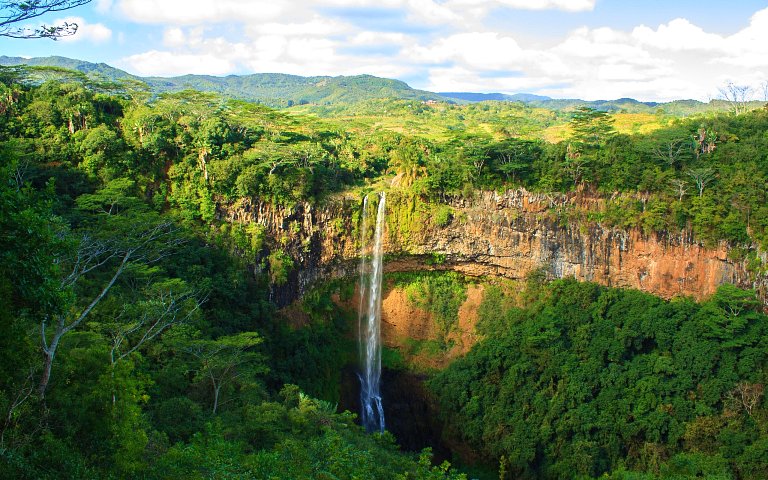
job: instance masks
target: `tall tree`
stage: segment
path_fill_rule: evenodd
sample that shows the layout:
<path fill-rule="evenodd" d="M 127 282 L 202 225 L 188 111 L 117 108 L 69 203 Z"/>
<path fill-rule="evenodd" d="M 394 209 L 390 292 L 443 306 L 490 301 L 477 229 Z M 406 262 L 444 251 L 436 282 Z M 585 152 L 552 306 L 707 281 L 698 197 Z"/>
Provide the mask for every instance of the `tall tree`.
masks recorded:
<path fill-rule="evenodd" d="M 260 374 L 266 372 L 261 356 L 252 350 L 262 342 L 262 338 L 255 332 L 245 332 L 234 335 L 221 337 L 216 340 L 197 340 L 184 349 L 199 362 L 197 376 L 199 380 L 209 382 L 212 390 L 212 413 L 216 414 L 220 404 L 222 389 L 238 380 L 243 380 L 245 376 Z"/>
<path fill-rule="evenodd" d="M 598 110 L 588 107 L 579 107 L 574 114 L 570 124 L 572 132 L 572 142 L 579 151 L 583 152 L 587 150 L 591 150 L 604 145 L 607 140 L 616 134 L 613 125 L 614 120 L 608 112 Z"/>
<path fill-rule="evenodd" d="M 733 113 L 738 114 L 746 112 L 750 95 L 751 97 L 752 89 L 749 85 L 737 85 L 732 82 L 729 82 L 718 89 L 720 94 L 730 105 Z"/>
<path fill-rule="evenodd" d="M 140 200 L 127 194 L 134 182 L 119 178 L 94 194 L 83 195 L 76 200 L 81 210 L 97 213 L 97 224 L 92 232 L 85 231 L 77 235 L 73 254 L 57 259 L 57 263 L 62 266 L 61 291 L 79 293 L 86 301 L 62 310 L 54 315 L 49 329 L 49 317 L 44 315 L 40 322 L 41 345 L 44 361 L 39 387 L 40 396 L 44 396 L 49 384 L 53 362 L 62 338 L 79 327 L 105 298 L 120 277 L 129 269 L 136 266 L 154 264 L 171 254 L 183 242 L 172 223 L 155 217 Z M 96 289 L 86 292 L 80 286 L 87 283 L 93 284 L 93 276 L 103 275 L 107 272 Z"/>

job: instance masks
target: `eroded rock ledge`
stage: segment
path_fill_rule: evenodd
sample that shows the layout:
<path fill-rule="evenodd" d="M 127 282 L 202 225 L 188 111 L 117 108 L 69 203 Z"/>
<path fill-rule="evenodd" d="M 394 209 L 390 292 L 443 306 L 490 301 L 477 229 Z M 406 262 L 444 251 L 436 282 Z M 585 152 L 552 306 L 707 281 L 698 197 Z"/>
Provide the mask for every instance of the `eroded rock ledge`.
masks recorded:
<path fill-rule="evenodd" d="M 722 283 L 731 283 L 744 288 L 755 288 L 765 303 L 768 278 L 750 273 L 744 261 L 731 260 L 726 243 L 710 249 L 695 240 L 690 233 L 645 235 L 640 231 L 570 224 L 557 214 L 558 209 L 572 205 L 599 208 L 601 200 L 577 195 L 554 195 L 536 194 L 520 189 L 503 193 L 479 192 L 471 199 L 454 199 L 449 203 L 451 214 L 438 225 L 430 206 L 394 192 L 389 194 L 387 208 L 387 232 L 385 237 L 386 271 L 406 271 L 430 269 L 451 269 L 473 276 L 491 276 L 518 279 L 539 268 L 552 278 L 573 277 L 610 286 L 635 288 L 666 298 L 682 295 L 702 299 L 712 294 Z M 264 227 L 269 246 L 286 250 L 298 264 L 287 284 L 275 290 L 274 298 L 281 305 L 296 299 L 317 279 L 353 275 L 356 267 L 359 214 L 362 202 L 359 198 L 343 197 L 315 206 L 305 202 L 288 208 L 247 199 L 218 207 L 220 219 L 234 222 L 255 222 Z"/>

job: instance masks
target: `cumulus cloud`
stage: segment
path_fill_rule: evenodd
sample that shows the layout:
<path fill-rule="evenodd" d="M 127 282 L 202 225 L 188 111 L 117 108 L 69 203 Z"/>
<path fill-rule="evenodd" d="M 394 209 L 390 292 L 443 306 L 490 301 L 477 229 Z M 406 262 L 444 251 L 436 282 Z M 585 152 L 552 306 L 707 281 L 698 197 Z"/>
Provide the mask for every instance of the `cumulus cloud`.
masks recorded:
<path fill-rule="evenodd" d="M 186 25 L 209 24 L 232 21 L 237 22 L 262 21 L 274 19 L 286 13 L 295 13 L 300 10 L 292 7 L 285 2 L 278 2 L 266 0 L 121 0 L 119 4 L 120 11 L 129 19 L 136 22 L 155 24 Z"/>
<path fill-rule="evenodd" d="M 637 40 L 640 44 L 664 50 L 691 50 L 722 51 L 725 46 L 724 38 L 715 34 L 707 33 L 701 28 L 691 23 L 685 18 L 677 18 L 667 24 L 661 25 L 655 30 L 643 25 L 635 28 L 632 33 L 632 37 Z"/>
<path fill-rule="evenodd" d="M 105 13 L 109 11 L 111 11 L 110 10 L 112 6 L 112 0 L 96 0 L 96 10 L 101 13 Z"/>
<path fill-rule="evenodd" d="M 626 29 L 583 27 L 570 30 L 544 45 L 514 32 L 488 28 L 488 14 L 502 9 L 557 10 L 568 12 L 587 12 L 596 9 L 597 0 L 376 0 L 298 0 L 290 2 L 253 0 L 116 0 L 115 7 L 130 21 L 162 25 L 162 47 L 122 59 L 124 68 L 143 75 L 176 75 L 188 73 L 225 74 L 251 72 L 281 72 L 305 75 L 346 75 L 364 73 L 397 78 L 424 78 L 413 86 L 438 90 L 459 90 L 516 92 L 528 91 L 560 97 L 605 98 L 631 96 L 652 101 L 686 97 L 708 99 L 727 79 L 746 78 L 757 83 L 768 76 L 768 8 L 754 14 L 746 27 L 731 35 L 713 33 L 685 18 L 665 19 L 657 25 L 640 25 Z M 386 22 L 364 16 L 367 11 L 386 16 Z M 101 5 L 108 5 L 111 0 L 99 0 Z"/>
<path fill-rule="evenodd" d="M 127 18 L 136 22 L 156 24 L 188 25 L 205 23 L 263 21 L 280 19 L 284 22 L 327 8 L 377 8 L 402 10 L 410 20 L 430 24 L 453 24 L 470 21 L 469 17 L 482 16 L 494 7 L 521 10 L 560 10 L 573 12 L 594 10 L 596 0 L 375 0 L 297 0 L 289 2 L 277 2 L 269 0 L 119 0 L 118 8 Z M 99 8 L 111 6 L 112 0 L 99 0 Z"/>
<path fill-rule="evenodd" d="M 163 45 L 170 48 L 177 47 L 182 47 L 186 45 L 186 36 L 184 32 L 181 28 L 175 27 L 173 28 L 166 29 L 163 35 Z"/>
<path fill-rule="evenodd" d="M 597 0 L 497 0 L 493 1 L 485 0 L 451 0 L 447 3 L 452 6 L 470 6 L 488 8 L 498 6 L 521 10 L 561 10 L 574 12 L 581 11 L 590 11 L 594 9 Z"/>
<path fill-rule="evenodd" d="M 250 36 L 269 35 L 302 36 L 332 36 L 347 33 L 353 30 L 352 26 L 341 21 L 314 16 L 314 17 L 304 22 L 272 22 L 255 24 L 247 26 L 246 31 Z"/>
<path fill-rule="evenodd" d="M 82 17 L 66 17 L 68 18 L 58 19 L 53 23 L 57 25 L 65 23 L 74 23 L 78 25 L 76 35 L 61 37 L 61 41 L 70 42 L 89 41 L 95 43 L 100 43 L 108 41 L 112 38 L 112 30 L 100 23 L 91 24 L 86 22 Z"/>
<path fill-rule="evenodd" d="M 751 17 L 749 26 L 744 29 L 729 37 L 725 41 L 725 53 L 715 60 L 717 62 L 735 66 L 750 68 L 768 67 L 768 8 L 767 8 L 756 13 Z"/>
<path fill-rule="evenodd" d="M 439 40 L 428 46 L 415 46 L 406 53 L 415 60 L 422 63 L 443 63 L 449 61 L 455 61 L 465 66 L 480 70 L 488 70 L 514 68 L 518 66 L 522 50 L 513 37 L 502 36 L 494 32 L 471 32 L 452 35 Z"/>
<path fill-rule="evenodd" d="M 507 93 L 528 92 L 554 86 L 558 82 L 553 79 L 545 76 L 515 76 L 502 74 L 491 77 L 481 75 L 478 71 L 461 67 L 455 66 L 447 68 L 434 68 L 429 70 L 429 77 L 430 81 L 426 88 L 431 91 L 441 92 L 458 91 L 481 92 L 503 92 Z"/>
<path fill-rule="evenodd" d="M 183 73 L 196 74 L 222 75 L 232 71 L 233 66 L 228 60 L 220 58 L 214 55 L 198 54 L 179 54 L 171 52 L 151 50 L 147 52 L 130 56 L 122 60 L 121 64 L 143 76 L 175 76 Z"/>

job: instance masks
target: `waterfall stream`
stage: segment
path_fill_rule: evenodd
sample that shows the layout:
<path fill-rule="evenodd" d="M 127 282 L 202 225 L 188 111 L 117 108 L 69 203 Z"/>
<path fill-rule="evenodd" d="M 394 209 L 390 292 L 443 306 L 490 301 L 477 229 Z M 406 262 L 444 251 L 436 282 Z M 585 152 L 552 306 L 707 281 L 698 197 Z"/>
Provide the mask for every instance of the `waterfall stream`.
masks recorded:
<path fill-rule="evenodd" d="M 359 374 L 361 385 L 361 422 L 368 432 L 384 432 L 385 422 L 380 390 L 381 366 L 381 341 L 380 328 L 381 306 L 381 292 L 383 271 L 382 252 L 382 241 L 385 211 L 385 193 L 379 193 L 373 241 L 371 246 L 368 237 L 369 224 L 368 213 L 368 195 L 364 198 L 361 231 L 360 292 L 359 317 L 359 344 L 361 364 L 361 370 Z"/>

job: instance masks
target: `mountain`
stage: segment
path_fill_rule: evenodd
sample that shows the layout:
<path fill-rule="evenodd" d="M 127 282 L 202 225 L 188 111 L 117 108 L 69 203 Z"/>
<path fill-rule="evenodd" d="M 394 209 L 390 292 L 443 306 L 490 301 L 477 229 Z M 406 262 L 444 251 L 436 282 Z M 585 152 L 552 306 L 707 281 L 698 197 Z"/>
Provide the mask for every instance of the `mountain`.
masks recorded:
<path fill-rule="evenodd" d="M 317 76 L 309 77 L 272 73 L 236 76 L 232 75 L 225 77 L 190 75 L 169 78 L 151 77 L 143 79 L 156 91 L 162 92 L 189 89 L 216 92 L 229 97 L 262 102 L 274 106 L 291 106 L 295 104 L 326 104 L 351 103 L 378 98 L 396 98 L 414 100 L 445 100 L 437 94 L 411 88 L 405 82 L 368 75 L 348 76 Z"/>
<path fill-rule="evenodd" d="M 275 107 L 284 107 L 296 104 L 315 104 L 324 105 L 356 102 L 379 98 L 395 98 L 425 101 L 429 100 L 442 101 L 447 100 L 435 93 L 414 89 L 402 81 L 366 75 L 350 76 L 320 76 L 306 77 L 285 74 L 269 73 L 220 77 L 205 75 L 187 75 L 176 77 L 138 77 L 103 63 L 97 64 L 58 56 L 30 58 L 0 56 L 0 66 L 26 65 L 38 67 L 55 67 L 71 69 L 99 79 L 112 81 L 139 80 L 147 84 L 155 94 L 193 89 L 218 93 L 228 97 L 251 101 L 256 101 Z"/>
<path fill-rule="evenodd" d="M 122 70 L 113 67 L 104 63 L 94 63 L 58 56 L 26 58 L 20 57 L 16 57 L 0 56 L 0 66 L 7 66 L 26 65 L 36 67 L 55 67 L 64 68 L 81 72 L 91 76 L 106 80 L 117 81 L 130 79 L 133 80 L 140 80 L 140 77 L 132 75 Z"/>
<path fill-rule="evenodd" d="M 94 63 L 57 56 L 30 58 L 0 56 L 0 66 L 28 65 L 35 67 L 57 67 L 78 71 L 98 80 L 115 82 L 138 81 L 147 84 L 155 95 L 189 89 L 218 93 L 231 98 L 259 102 L 272 107 L 289 107 L 295 105 L 347 105 L 374 99 L 393 98 L 408 100 L 427 101 L 431 100 L 455 103 L 471 103 L 487 101 L 499 101 L 522 102 L 534 107 L 539 107 L 551 110 L 571 110 L 581 106 L 585 106 L 609 112 L 650 113 L 662 112 L 668 114 L 685 116 L 712 110 L 727 110 L 731 107 L 726 102 L 717 100 L 705 103 L 694 100 L 682 100 L 665 103 L 643 102 L 629 98 L 610 100 L 587 101 L 578 99 L 559 99 L 527 93 L 510 94 L 498 93 L 451 92 L 436 93 L 415 89 L 402 81 L 366 75 L 348 76 L 316 76 L 308 77 L 275 73 L 267 73 L 219 77 L 207 75 L 187 75 L 175 77 L 140 77 L 103 63 Z"/>
<path fill-rule="evenodd" d="M 550 97 L 524 93 L 520 93 L 511 95 L 500 93 L 484 93 L 462 92 L 439 92 L 440 95 L 446 98 L 454 99 L 472 102 L 489 101 L 517 101 L 527 103 L 531 102 L 551 100 Z"/>

